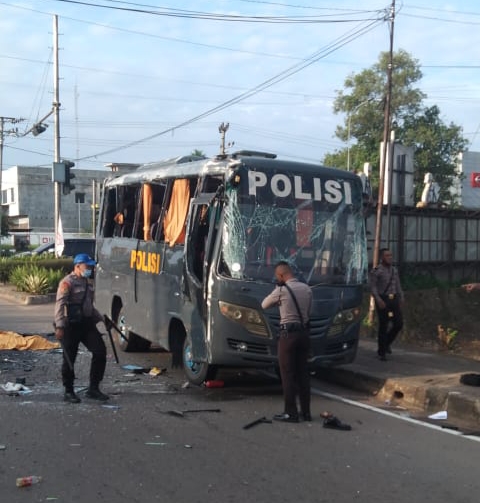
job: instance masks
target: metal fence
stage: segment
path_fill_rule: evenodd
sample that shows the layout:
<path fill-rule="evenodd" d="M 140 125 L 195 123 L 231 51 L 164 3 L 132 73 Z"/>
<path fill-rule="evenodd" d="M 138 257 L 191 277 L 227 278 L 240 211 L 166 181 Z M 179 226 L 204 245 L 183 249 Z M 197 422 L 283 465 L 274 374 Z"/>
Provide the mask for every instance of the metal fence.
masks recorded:
<path fill-rule="evenodd" d="M 480 211 L 457 210 L 434 208 L 421 208 L 393 207 L 389 211 L 383 210 L 381 233 L 382 238 L 381 247 L 389 247 L 394 255 L 394 259 L 402 274 L 429 274 L 438 280 L 451 282 L 460 281 L 480 281 Z M 367 234 L 370 262 L 372 261 L 376 223 L 376 214 L 367 218 Z"/>

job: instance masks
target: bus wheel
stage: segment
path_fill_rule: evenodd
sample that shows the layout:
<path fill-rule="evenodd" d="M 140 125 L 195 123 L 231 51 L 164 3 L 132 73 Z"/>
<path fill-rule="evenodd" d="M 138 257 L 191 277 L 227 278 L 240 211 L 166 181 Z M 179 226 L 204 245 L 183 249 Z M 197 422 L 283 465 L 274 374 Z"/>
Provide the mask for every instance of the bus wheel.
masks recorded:
<path fill-rule="evenodd" d="M 118 345 L 122 351 L 129 352 L 144 352 L 149 350 L 151 342 L 141 337 L 135 333 L 130 331 L 122 307 L 117 316 L 115 323 L 122 333 L 121 336 L 115 329 L 116 338 Z"/>
<path fill-rule="evenodd" d="M 214 378 L 216 373 L 216 367 L 205 362 L 199 362 L 193 361 L 192 354 L 192 349 L 190 337 L 186 336 L 184 341 L 183 350 L 183 363 L 184 371 L 189 382 L 196 385 L 201 385 L 204 381 L 209 380 Z"/>

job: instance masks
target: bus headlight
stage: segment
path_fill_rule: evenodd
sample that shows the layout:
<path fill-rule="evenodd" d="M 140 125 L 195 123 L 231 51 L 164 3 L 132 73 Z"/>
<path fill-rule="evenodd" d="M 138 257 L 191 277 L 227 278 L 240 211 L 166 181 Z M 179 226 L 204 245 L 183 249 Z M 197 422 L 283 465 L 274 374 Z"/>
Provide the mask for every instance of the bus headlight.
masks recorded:
<path fill-rule="evenodd" d="M 269 336 L 268 330 L 263 318 L 258 310 L 222 301 L 219 301 L 219 307 L 221 314 L 230 320 L 240 324 L 249 331 L 257 335 L 265 337 Z"/>
<path fill-rule="evenodd" d="M 333 319 L 332 324 L 328 330 L 327 337 L 332 337 L 337 336 L 343 333 L 346 328 L 353 323 L 358 322 L 360 318 L 361 314 L 360 308 L 354 308 L 341 311 L 336 314 Z"/>

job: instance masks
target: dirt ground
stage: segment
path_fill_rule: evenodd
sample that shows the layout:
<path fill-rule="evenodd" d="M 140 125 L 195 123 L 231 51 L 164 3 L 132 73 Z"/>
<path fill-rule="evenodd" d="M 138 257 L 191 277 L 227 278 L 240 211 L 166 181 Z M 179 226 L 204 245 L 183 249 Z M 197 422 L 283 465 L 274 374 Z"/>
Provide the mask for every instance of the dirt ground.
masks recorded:
<path fill-rule="evenodd" d="M 455 289 L 437 289 L 409 291 L 405 292 L 404 319 L 404 327 L 398 338 L 398 342 L 408 345 L 436 351 L 444 351 L 480 360 L 480 334 L 477 326 L 480 320 L 480 292 L 467 293 L 461 288 Z M 362 328 L 362 337 L 376 337 L 377 326 L 375 317 L 373 329 L 366 324 Z M 364 309 L 368 312 L 369 295 L 366 295 Z"/>

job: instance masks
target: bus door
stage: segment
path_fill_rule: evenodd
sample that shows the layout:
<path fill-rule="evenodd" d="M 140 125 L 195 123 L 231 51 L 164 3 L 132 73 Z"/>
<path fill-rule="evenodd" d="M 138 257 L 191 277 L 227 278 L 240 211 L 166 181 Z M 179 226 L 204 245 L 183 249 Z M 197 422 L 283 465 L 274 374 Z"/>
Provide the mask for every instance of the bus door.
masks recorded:
<path fill-rule="evenodd" d="M 191 327 L 192 349 L 194 355 L 201 359 L 206 357 L 205 335 L 207 328 L 208 309 L 207 300 L 207 287 L 214 243 L 216 206 L 212 205 L 212 194 L 201 196 L 191 201 L 190 218 L 187 227 L 185 249 L 185 255 L 183 285 L 184 293 L 192 304 Z"/>

